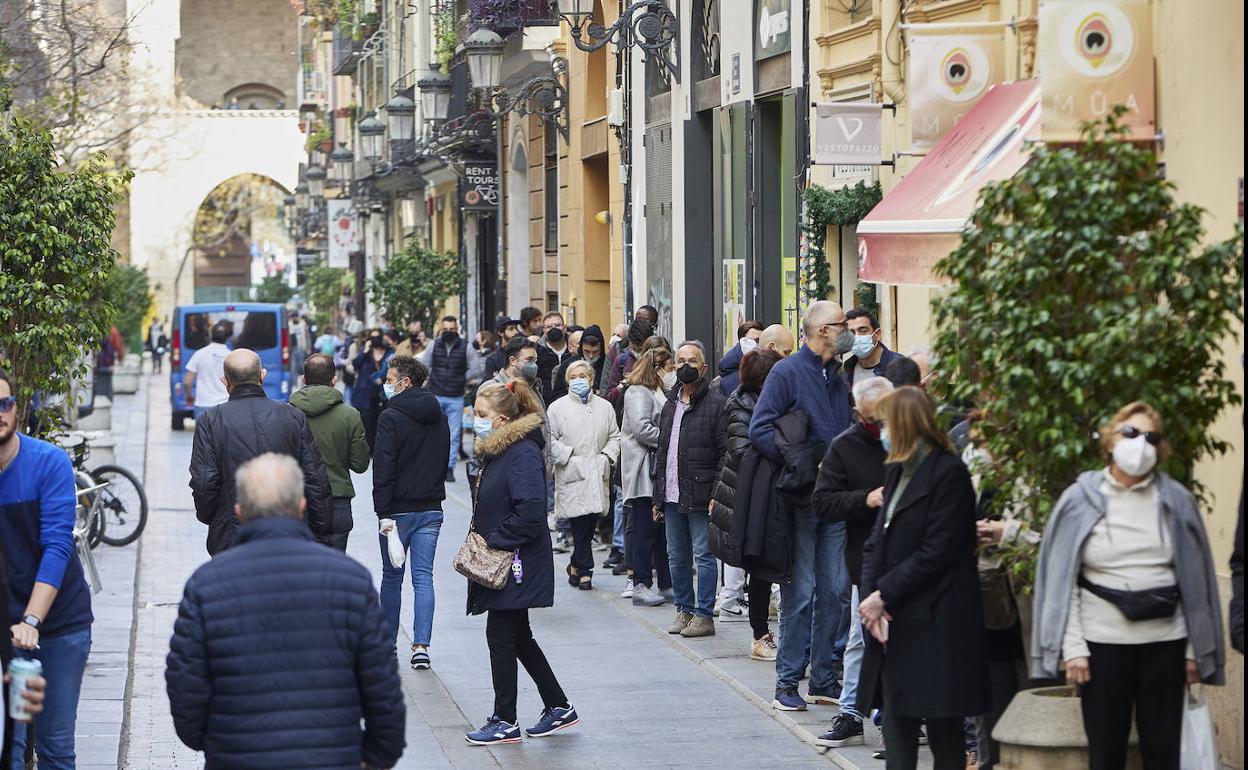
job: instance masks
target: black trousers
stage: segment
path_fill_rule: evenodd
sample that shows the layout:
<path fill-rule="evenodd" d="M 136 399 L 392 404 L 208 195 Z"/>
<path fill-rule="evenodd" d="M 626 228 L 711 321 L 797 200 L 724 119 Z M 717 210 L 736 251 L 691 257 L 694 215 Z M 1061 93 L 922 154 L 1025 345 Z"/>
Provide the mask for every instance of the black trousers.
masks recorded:
<path fill-rule="evenodd" d="M 632 557 L 633 579 L 636 584 L 652 587 L 656 577 L 659 590 L 671 589 L 671 579 L 666 546 L 665 523 L 653 521 L 652 497 L 630 499 L 633 528 Z"/>
<path fill-rule="evenodd" d="M 491 610 L 487 612 L 486 633 L 490 655 L 492 679 L 495 696 L 494 715 L 514 725 L 517 721 L 517 692 L 518 662 L 523 665 L 536 685 L 545 708 L 567 705 L 567 698 L 544 654 L 532 634 L 527 609 L 515 610 Z"/>
<path fill-rule="evenodd" d="M 883 722 L 883 733 L 886 751 L 886 770 L 915 770 L 918 760 L 918 736 L 921 726 L 926 724 L 928 743 L 934 758 L 934 770 L 966 770 L 966 745 L 963 718 L 921 718 L 899 717 L 889 712 L 887 703 L 885 703 Z"/>
<path fill-rule="evenodd" d="M 769 615 L 772 584 L 751 575 L 748 582 L 747 591 L 747 597 L 749 613 L 749 619 L 754 639 L 759 639 L 769 633 Z"/>
<path fill-rule="evenodd" d="M 1081 700 L 1084 723 L 1089 745 L 1089 770 L 1120 770 L 1126 766 L 1128 739 L 1134 710 L 1143 770 L 1174 770 L 1179 767 L 1186 674 L 1185 654 L 1187 639 L 1134 645 L 1090 643 L 1090 681 L 1082 687 Z"/>
<path fill-rule="evenodd" d="M 571 556 L 571 564 L 579 576 L 592 576 L 594 565 L 592 546 L 593 537 L 596 525 L 601 516 L 597 514 L 590 514 L 568 519 L 571 529 L 573 540 L 573 548 Z"/>

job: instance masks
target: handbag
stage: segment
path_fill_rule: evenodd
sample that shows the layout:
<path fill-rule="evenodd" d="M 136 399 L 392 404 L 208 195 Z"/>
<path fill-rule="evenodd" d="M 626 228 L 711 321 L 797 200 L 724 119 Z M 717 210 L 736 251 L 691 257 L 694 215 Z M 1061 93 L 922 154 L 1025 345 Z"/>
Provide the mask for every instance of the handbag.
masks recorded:
<path fill-rule="evenodd" d="M 1010 629 L 1020 620 L 1010 581 L 1008 569 L 997 564 L 993 560 L 980 557 L 977 573 L 984 613 L 985 627 L 989 630 L 998 631 Z"/>
<path fill-rule="evenodd" d="M 1136 621 L 1172 617 L 1175 613 L 1180 596 L 1178 585 L 1167 586 L 1139 591 L 1130 591 L 1110 588 L 1091 583 L 1080 573 L 1077 582 L 1078 586 L 1115 605 L 1129 620 Z"/>
<path fill-rule="evenodd" d="M 1216 730 L 1203 687 L 1193 694 L 1190 687 L 1185 689 L 1184 699 L 1185 703 L 1181 740 L 1180 770 L 1210 770 L 1221 766 L 1221 762 Z"/>
<path fill-rule="evenodd" d="M 453 561 L 454 569 L 471 581 L 493 590 L 502 590 L 506 585 L 513 559 L 513 551 L 491 548 L 476 530 L 474 522 Z"/>

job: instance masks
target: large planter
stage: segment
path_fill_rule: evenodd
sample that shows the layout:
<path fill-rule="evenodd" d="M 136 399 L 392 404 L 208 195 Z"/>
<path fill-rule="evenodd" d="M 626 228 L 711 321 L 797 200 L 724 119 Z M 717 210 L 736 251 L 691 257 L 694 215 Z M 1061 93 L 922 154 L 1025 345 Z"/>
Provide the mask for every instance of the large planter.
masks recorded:
<path fill-rule="evenodd" d="M 1048 687 L 1021 691 L 1013 699 L 993 731 L 993 738 L 1000 743 L 1000 760 L 997 764 L 998 770 L 1087 770 L 1087 741 L 1082 719 L 1080 699 L 1074 689 L 1069 687 Z M 1142 767 L 1139 755 L 1137 737 L 1133 728 L 1128 751 L 1127 770 L 1138 770 Z"/>
<path fill-rule="evenodd" d="M 93 400 L 93 408 L 90 414 L 80 417 L 77 424 L 78 431 L 111 431 L 111 399 L 105 396 L 96 395 Z"/>
<path fill-rule="evenodd" d="M 137 393 L 139 388 L 140 383 L 141 371 L 126 367 L 115 371 L 113 377 L 113 384 L 114 394 L 132 395 Z"/>

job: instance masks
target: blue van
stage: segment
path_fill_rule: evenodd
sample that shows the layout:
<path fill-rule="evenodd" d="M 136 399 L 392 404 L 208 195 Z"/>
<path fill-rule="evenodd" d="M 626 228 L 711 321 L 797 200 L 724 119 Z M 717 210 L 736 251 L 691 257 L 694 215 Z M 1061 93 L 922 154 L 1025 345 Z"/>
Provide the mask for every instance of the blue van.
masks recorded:
<path fill-rule="evenodd" d="M 173 430 L 183 430 L 185 419 L 194 415 L 193 405 L 187 405 L 184 383 L 185 368 L 195 352 L 209 344 L 211 327 L 224 320 L 232 325 L 232 333 L 226 344 L 229 349 L 247 348 L 257 352 L 267 373 L 264 385 L 267 396 L 276 401 L 287 402 L 291 391 L 291 349 L 285 308 L 282 304 L 260 303 L 206 303 L 176 307 L 172 321 L 170 381 L 170 396 Z"/>

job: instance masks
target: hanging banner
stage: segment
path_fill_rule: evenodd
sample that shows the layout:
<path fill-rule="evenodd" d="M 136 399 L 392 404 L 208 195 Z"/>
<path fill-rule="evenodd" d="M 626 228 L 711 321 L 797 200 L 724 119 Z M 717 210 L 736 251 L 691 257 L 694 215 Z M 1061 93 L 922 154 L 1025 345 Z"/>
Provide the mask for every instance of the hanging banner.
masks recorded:
<path fill-rule="evenodd" d="M 1104 118 L 1115 105 L 1122 104 L 1128 109 L 1122 120 L 1136 140 L 1152 140 L 1155 132 L 1154 72 L 1150 0 L 1042 0 L 1039 7 L 1039 27 L 1037 49 L 1037 69 L 1043 92 L 1042 136 L 1044 141 L 1066 142 L 1079 140 L 1081 123 Z"/>
<path fill-rule="evenodd" d="M 860 102 L 831 102 L 816 104 L 816 139 L 814 157 L 814 164 L 867 165 L 878 166 L 881 162 L 881 107 L 878 103 Z"/>
<path fill-rule="evenodd" d="M 359 222 L 350 200 L 331 199 L 326 201 L 328 214 L 328 266 L 332 268 L 350 268 L 350 254 L 361 250 Z"/>
<path fill-rule="evenodd" d="M 907 78 L 910 85 L 912 146 L 918 150 L 933 147 L 979 100 L 990 87 L 1004 81 L 1004 29 L 986 32 L 950 33 L 946 24 L 939 31 L 928 29 L 926 24 L 909 26 L 909 52 Z"/>
<path fill-rule="evenodd" d="M 460 184 L 460 206 L 462 210 L 477 211 L 495 211 L 499 204 L 499 183 L 497 162 L 491 161 L 480 161 L 475 160 L 464 163 L 464 174 Z"/>

